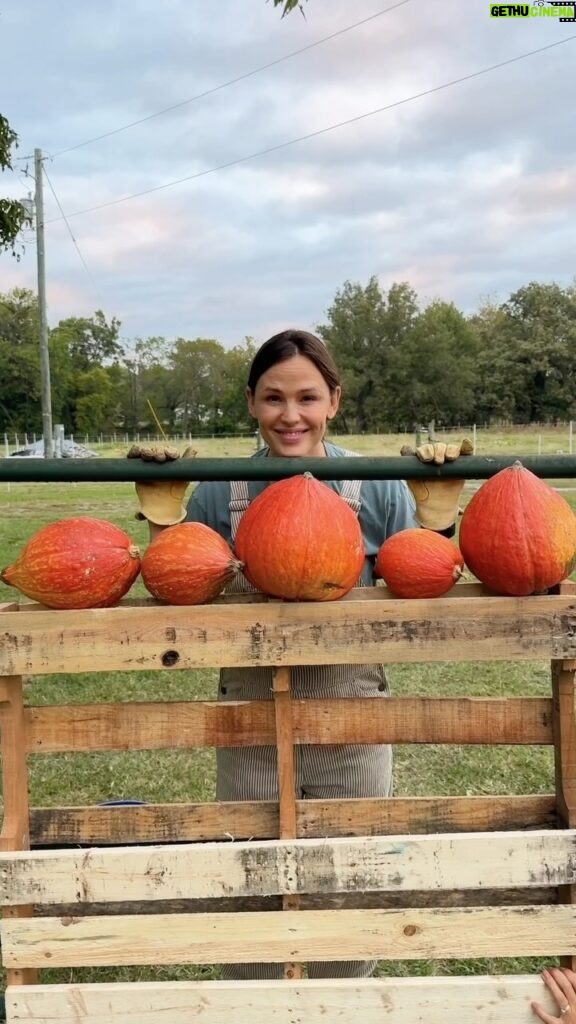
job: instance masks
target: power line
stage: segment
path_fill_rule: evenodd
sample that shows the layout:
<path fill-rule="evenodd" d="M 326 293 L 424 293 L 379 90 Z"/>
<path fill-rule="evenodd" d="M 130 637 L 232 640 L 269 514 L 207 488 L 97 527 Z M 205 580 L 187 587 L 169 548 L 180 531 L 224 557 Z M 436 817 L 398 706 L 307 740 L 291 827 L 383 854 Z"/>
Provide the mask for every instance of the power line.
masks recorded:
<path fill-rule="evenodd" d="M 103 303 L 96 283 L 69 224 L 67 216 L 64 212 L 47 171 L 43 162 L 43 171 L 51 191 L 68 231 L 79 257 L 91 283 L 100 306 L 103 307 Z"/>
<path fill-rule="evenodd" d="M 71 218 L 110 207 L 191 181 L 246 162 L 308 140 L 419 99 L 481 76 L 498 69 L 564 44 L 576 39 L 576 34 L 516 56 L 429 89 L 362 114 L 287 141 L 195 173 L 118 199 L 80 210 L 68 215 Z M 60 218 L 56 218 L 45 223 L 52 223 Z"/>
<path fill-rule="evenodd" d="M 184 100 L 124 125 L 96 136 L 52 154 L 52 159 L 135 127 L 155 118 L 183 107 L 247 79 L 325 43 L 357 28 L 411 2 L 411 0 L 401 0 L 393 5 L 335 32 L 263 65 Z"/>

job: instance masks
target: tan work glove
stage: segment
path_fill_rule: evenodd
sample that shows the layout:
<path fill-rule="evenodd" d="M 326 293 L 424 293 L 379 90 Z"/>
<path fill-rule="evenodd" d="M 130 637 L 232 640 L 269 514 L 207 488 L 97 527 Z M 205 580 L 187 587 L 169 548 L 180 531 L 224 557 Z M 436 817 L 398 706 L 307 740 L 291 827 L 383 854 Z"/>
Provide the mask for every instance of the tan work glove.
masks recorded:
<path fill-rule="evenodd" d="M 407 484 L 416 500 L 416 517 L 421 526 L 428 529 L 438 531 L 447 529 L 455 523 L 459 512 L 459 499 L 466 480 L 457 478 L 447 478 L 435 480 L 407 479 Z M 439 465 L 473 453 L 473 442 L 465 437 L 461 442 L 448 444 L 435 442 L 423 444 L 415 450 L 409 446 L 402 446 L 401 455 L 415 455 L 423 462 Z"/>
<path fill-rule="evenodd" d="M 147 480 L 137 481 L 135 485 L 140 507 L 135 518 L 144 519 L 157 526 L 167 527 L 181 522 L 186 518 L 185 493 L 190 481 L 165 479 L 167 480 Z M 191 459 L 198 453 L 190 446 L 181 452 L 173 446 L 156 444 L 134 444 L 127 453 L 127 458 L 138 458 L 159 463 L 176 460 L 182 458 Z"/>

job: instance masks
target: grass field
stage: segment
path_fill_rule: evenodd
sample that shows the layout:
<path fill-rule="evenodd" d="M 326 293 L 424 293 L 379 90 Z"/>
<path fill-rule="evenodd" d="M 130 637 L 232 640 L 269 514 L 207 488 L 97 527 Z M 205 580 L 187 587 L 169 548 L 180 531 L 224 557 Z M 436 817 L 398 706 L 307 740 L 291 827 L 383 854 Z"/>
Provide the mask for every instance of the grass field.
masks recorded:
<path fill-rule="evenodd" d="M 31 800 L 34 805 L 93 804 L 109 799 L 132 798 L 154 802 L 183 802 L 214 799 L 214 754 L 209 750 L 62 755 L 31 758 Z M 395 795 L 530 793 L 552 792 L 554 785 L 554 768 L 551 750 L 538 747 L 493 747 L 406 746 L 395 749 Z M 108 519 L 128 531 L 144 549 L 147 541 L 147 526 L 133 519 L 136 505 L 132 484 L 0 484 L 0 565 L 9 565 L 27 539 L 44 523 L 75 515 L 88 515 Z M 218 675 L 214 670 L 182 673 L 114 673 L 30 678 L 26 685 L 27 698 L 31 704 L 140 700 L 215 699 Z M 548 695 L 551 689 L 548 663 L 495 663 L 491 664 L 391 665 L 388 672 L 395 695 Z M 511 431 L 477 435 L 477 454 L 526 454 L 567 452 L 567 428 L 560 432 Z M 380 974 L 485 973 L 536 971 L 543 963 L 533 960 L 468 961 L 382 963 Z M 102 971 L 94 969 L 73 972 L 76 979 L 93 980 L 151 977 L 155 978 L 218 977 L 218 969 L 188 968 L 175 969 Z M 339 438 L 338 442 L 365 455 L 396 455 L 406 436 L 385 436 Z M 202 457 L 249 456 L 254 450 L 253 438 L 233 440 L 202 440 L 194 443 Z M 567 498 L 576 509 L 576 481 L 561 481 Z M 14 599 L 16 592 L 0 583 L 0 602 Z M 47 980 L 70 980 L 71 972 L 45 972 Z M 104 457 L 124 456 L 125 448 L 102 447 Z M 138 581 L 130 596 L 145 593 Z"/>

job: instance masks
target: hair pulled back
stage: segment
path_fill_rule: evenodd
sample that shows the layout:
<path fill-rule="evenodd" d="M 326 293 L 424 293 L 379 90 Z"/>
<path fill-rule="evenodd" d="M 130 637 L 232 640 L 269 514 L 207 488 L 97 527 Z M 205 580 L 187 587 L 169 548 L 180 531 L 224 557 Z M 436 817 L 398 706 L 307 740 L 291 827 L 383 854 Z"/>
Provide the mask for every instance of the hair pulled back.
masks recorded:
<path fill-rule="evenodd" d="M 259 378 L 275 365 L 298 355 L 305 356 L 314 364 L 324 379 L 332 394 L 340 384 L 339 372 L 331 355 L 324 343 L 310 332 L 296 329 L 288 329 L 273 336 L 262 345 L 256 354 L 250 368 L 247 384 L 248 389 L 254 394 Z"/>

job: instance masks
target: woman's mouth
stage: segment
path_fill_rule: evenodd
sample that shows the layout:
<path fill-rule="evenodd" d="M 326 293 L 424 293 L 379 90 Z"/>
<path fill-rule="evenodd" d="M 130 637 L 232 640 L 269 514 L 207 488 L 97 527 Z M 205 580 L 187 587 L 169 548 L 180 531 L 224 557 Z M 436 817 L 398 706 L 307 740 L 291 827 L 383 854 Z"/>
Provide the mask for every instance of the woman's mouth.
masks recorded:
<path fill-rule="evenodd" d="M 305 435 L 306 431 L 303 430 L 299 431 L 283 431 L 277 432 L 280 439 L 285 442 L 290 443 L 294 443 L 302 439 Z"/>

